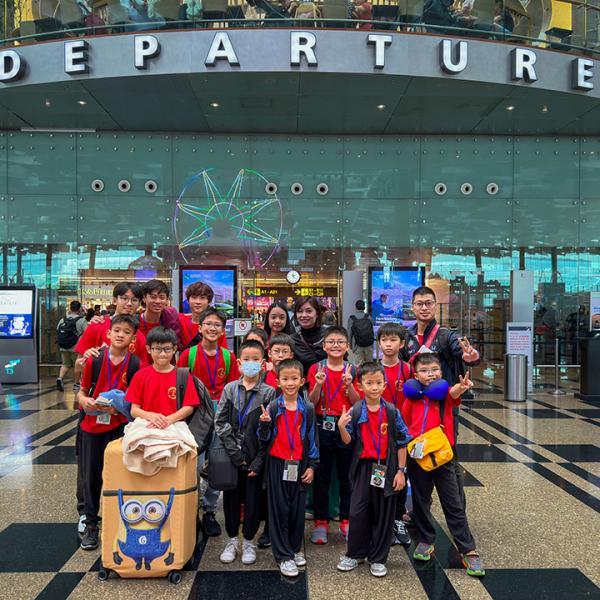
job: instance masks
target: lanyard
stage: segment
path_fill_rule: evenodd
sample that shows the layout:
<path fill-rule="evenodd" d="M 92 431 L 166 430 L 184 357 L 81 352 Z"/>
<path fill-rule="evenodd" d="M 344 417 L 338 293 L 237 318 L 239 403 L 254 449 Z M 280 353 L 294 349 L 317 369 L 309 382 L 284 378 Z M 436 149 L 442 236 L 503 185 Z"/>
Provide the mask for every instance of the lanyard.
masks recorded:
<path fill-rule="evenodd" d="M 241 385 L 242 384 L 238 385 L 237 394 L 238 401 L 237 406 L 238 420 L 239 430 L 241 430 L 249 410 L 256 395 L 258 391 L 254 390 L 246 393 L 247 400 L 245 408 L 243 414 L 241 412 Z"/>
<path fill-rule="evenodd" d="M 107 364 L 107 368 L 108 390 L 115 389 L 126 365 L 129 357 L 129 352 L 127 352 L 121 364 L 121 366 L 114 380 L 111 380 L 111 368 L 110 353 L 108 349 L 106 353 Z"/>
<path fill-rule="evenodd" d="M 379 413 L 378 439 L 376 443 L 372 430 L 370 423 L 370 419 L 367 420 L 367 428 L 371 437 L 374 446 L 377 452 L 377 459 L 379 463 L 381 456 L 381 430 L 383 415 L 383 403 L 380 402 Z M 368 407 L 367 409 L 367 416 L 368 414 Z M 365 404 L 366 407 L 366 401 Z"/>
<path fill-rule="evenodd" d="M 325 383 L 326 393 L 324 393 L 324 399 L 323 414 L 327 416 L 327 403 L 331 407 L 342 385 L 343 381 L 343 376 L 347 367 L 347 364 L 344 360 L 344 366 L 340 380 L 332 396 L 329 384 L 329 367 L 325 366 L 326 379 Z"/>
<path fill-rule="evenodd" d="M 430 404 L 430 400 L 427 398 L 425 402 L 426 405 L 424 414 L 422 427 L 420 436 L 421 435 L 423 435 L 425 430 L 427 416 Z"/>
<path fill-rule="evenodd" d="M 290 460 L 294 459 L 293 458 L 293 451 L 295 439 L 296 426 L 297 424 L 299 411 L 298 404 L 295 413 L 293 429 L 291 434 L 290 431 L 287 415 L 288 410 L 289 409 L 285 408 L 285 412 L 283 416 L 287 434 L 290 450 Z"/>
<path fill-rule="evenodd" d="M 203 347 L 202 349 L 203 353 L 211 387 L 211 391 L 215 391 L 217 386 L 217 382 L 219 362 L 220 350 L 219 346 L 217 345 L 216 353 L 215 358 L 215 363 L 214 374 L 211 370 L 208 356 Z"/>
<path fill-rule="evenodd" d="M 435 339 L 440 328 L 439 324 L 436 323 L 426 340 L 425 340 L 423 336 L 423 342 L 422 346 L 424 345 L 429 350 L 432 344 Z M 415 359 L 418 353 L 418 352 L 411 357 L 409 362 L 412 363 Z M 418 340 L 418 334 L 417 337 Z"/>
<path fill-rule="evenodd" d="M 402 360 L 398 364 L 398 375 L 395 388 L 393 390 L 391 386 L 384 366 L 384 373 L 387 387 L 389 391 L 393 401 L 394 406 L 397 407 L 398 397 L 399 396 L 398 387 L 400 383 L 402 374 Z"/>

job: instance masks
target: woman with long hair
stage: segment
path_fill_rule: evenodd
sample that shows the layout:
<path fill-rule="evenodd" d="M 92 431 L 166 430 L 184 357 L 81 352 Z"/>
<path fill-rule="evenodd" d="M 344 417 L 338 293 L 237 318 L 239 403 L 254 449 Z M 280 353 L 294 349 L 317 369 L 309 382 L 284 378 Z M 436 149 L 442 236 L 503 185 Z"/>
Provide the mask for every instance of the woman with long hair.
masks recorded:
<path fill-rule="evenodd" d="M 269 307 L 266 312 L 264 324 L 264 329 L 270 339 L 273 335 L 284 334 L 291 334 L 292 330 L 286 304 L 280 301 L 274 301 Z"/>

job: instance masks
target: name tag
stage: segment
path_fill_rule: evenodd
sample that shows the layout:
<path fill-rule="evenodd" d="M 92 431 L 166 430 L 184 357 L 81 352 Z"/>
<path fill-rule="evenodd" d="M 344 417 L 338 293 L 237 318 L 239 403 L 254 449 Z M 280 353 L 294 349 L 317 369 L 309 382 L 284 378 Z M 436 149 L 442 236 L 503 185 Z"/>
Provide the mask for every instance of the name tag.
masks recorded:
<path fill-rule="evenodd" d="M 371 471 L 370 485 L 379 488 L 384 488 L 385 484 L 386 472 L 387 468 L 385 465 L 377 464 L 373 464 Z"/>
<path fill-rule="evenodd" d="M 323 420 L 323 429 L 326 431 L 335 431 L 335 418 L 331 416 L 325 416 Z"/>
<path fill-rule="evenodd" d="M 410 454 L 411 457 L 415 459 L 420 459 L 424 457 L 424 452 L 425 442 L 421 441 L 416 443 L 415 444 Z"/>
<path fill-rule="evenodd" d="M 107 413 L 100 415 L 98 415 L 96 419 L 96 423 L 100 425 L 109 425 L 111 421 L 111 414 Z"/>
<path fill-rule="evenodd" d="M 298 482 L 299 465 L 299 461 L 291 460 L 287 460 L 289 461 L 285 461 L 283 475 L 283 481 L 294 482 Z"/>

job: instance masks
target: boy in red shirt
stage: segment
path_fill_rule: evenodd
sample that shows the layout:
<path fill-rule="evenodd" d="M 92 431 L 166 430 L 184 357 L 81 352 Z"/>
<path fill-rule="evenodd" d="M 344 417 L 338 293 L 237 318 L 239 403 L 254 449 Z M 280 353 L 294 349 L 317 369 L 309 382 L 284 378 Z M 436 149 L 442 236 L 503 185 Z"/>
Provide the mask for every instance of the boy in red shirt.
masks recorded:
<path fill-rule="evenodd" d="M 177 337 L 174 331 L 164 327 L 159 326 L 152 329 L 147 337 L 147 352 L 152 356 L 153 364 L 139 371 L 134 377 L 127 391 L 125 399 L 132 403 L 131 414 L 133 418 L 142 418 L 149 421 L 148 427 L 163 429 L 174 423 L 185 419 L 191 415 L 200 401 L 190 374 L 181 409 L 177 409 L 177 398 L 176 369 L 171 362 L 177 349 Z"/>
<path fill-rule="evenodd" d="M 199 317 L 210 305 L 214 298 L 214 292 L 210 286 L 202 282 L 195 282 L 186 288 L 186 294 L 191 314 L 179 313 L 180 331 L 179 336 L 183 350 L 199 343 L 201 338 Z M 228 344 L 224 329 L 219 341 L 219 345 L 223 348 L 228 348 Z"/>
<path fill-rule="evenodd" d="M 315 408 L 317 415 L 317 425 L 321 458 L 319 470 L 316 475 L 313 489 L 314 527 L 310 541 L 316 544 L 325 544 L 328 540 L 329 516 L 328 512 L 332 465 L 335 456 L 340 493 L 339 515 L 340 519 L 340 532 L 347 537 L 351 489 L 349 478 L 349 472 L 352 459 L 352 448 L 342 443 L 336 424 L 344 409 L 348 409 L 359 400 L 359 394 L 354 385 L 355 368 L 343 359 L 349 349 L 348 333 L 344 327 L 332 326 L 324 332 L 323 347 L 327 355 L 327 360 L 311 366 L 308 373 L 309 397 Z"/>
<path fill-rule="evenodd" d="M 383 399 L 394 405 L 400 411 L 405 400 L 402 388 L 404 382 L 412 377 L 412 366 L 408 363 L 400 360 L 399 355 L 401 350 L 404 346 L 407 335 L 407 329 L 398 323 L 392 322 L 387 322 L 380 327 L 377 333 L 377 340 L 383 354 L 381 362 L 384 369 L 385 380 L 386 384 L 382 395 Z M 404 486 L 398 494 L 396 506 L 396 516 L 394 524 L 394 543 L 409 546 L 411 542 L 411 538 L 403 518 L 406 513 L 407 486 Z"/>
<path fill-rule="evenodd" d="M 279 391 L 277 380 L 277 366 L 284 360 L 294 359 L 294 344 L 290 336 L 286 334 L 278 334 L 271 337 L 268 353 L 270 361 L 267 365 L 267 369 L 264 382 Z"/>
<path fill-rule="evenodd" d="M 485 571 L 468 524 L 465 510 L 456 474 L 455 457 L 450 461 L 430 471 L 424 470 L 413 457 L 408 458 L 408 473 L 411 483 L 413 503 L 413 519 L 421 540 L 414 551 L 413 558 L 417 560 L 429 561 L 434 551 L 435 531 L 430 510 L 432 499 L 432 490 L 435 485 L 446 520 L 448 528 L 460 553 L 468 574 L 474 576 L 483 576 Z M 403 388 L 407 399 L 402 408 L 402 415 L 408 425 L 411 436 L 415 437 L 441 426 L 452 447 L 455 445 L 453 407 L 460 405 L 461 395 L 473 387 L 467 371 L 464 377 L 459 375 L 459 382 L 450 388 L 442 376 L 441 364 L 437 353 L 417 353 L 413 366 L 417 383 L 407 382 Z M 445 398 L 438 400 L 429 398 L 428 389 L 432 396 L 446 393 Z M 442 391 L 433 388 L 434 382 Z"/>
<path fill-rule="evenodd" d="M 169 306 L 170 291 L 167 285 L 162 281 L 157 279 L 153 279 L 143 284 L 142 288 L 143 304 L 145 310 L 140 314 L 140 330 L 146 337 L 154 327 L 162 326 L 173 330 L 178 340 L 177 349 L 181 350 L 183 347 L 179 338 L 180 334 L 180 329 L 179 314 L 176 308 Z M 152 357 L 148 354 L 147 362 L 152 363 Z"/>
<path fill-rule="evenodd" d="M 85 550 L 94 550 L 98 545 L 98 516 L 102 483 L 102 472 L 104 461 L 104 451 L 108 443 L 122 436 L 127 418 L 112 408 L 96 404 L 96 399 L 104 392 L 116 389 L 126 391 L 129 382 L 127 377 L 140 367 L 140 359 L 130 354 L 129 349 L 137 329 L 137 320 L 129 315 L 116 315 L 111 320 L 108 335 L 110 346 L 103 351 L 99 357 L 86 362 L 82 378 L 81 388 L 77 395 L 79 406 L 84 415 L 80 423 L 79 460 L 83 478 L 84 500 L 86 523 L 80 546 Z M 96 381 L 93 381 L 94 361 L 101 361 L 101 366 Z M 94 416 L 86 413 L 101 411 L 100 415 Z"/>
<path fill-rule="evenodd" d="M 278 385 L 282 390 L 282 395 L 271 402 L 267 408 L 262 407 L 258 433 L 261 445 L 268 445 L 265 470 L 266 474 L 269 518 L 273 554 L 283 576 L 294 577 L 298 575 L 298 567 L 306 566 L 306 560 L 301 550 L 304 533 L 306 487 L 312 482 L 319 457 L 319 450 L 316 444 L 316 427 L 314 407 L 311 402 L 305 402 L 299 391 L 304 384 L 302 364 L 295 360 L 287 359 L 278 364 Z"/>
<path fill-rule="evenodd" d="M 346 445 L 354 441 L 354 449 L 351 470 L 352 492 L 347 554 L 341 558 L 337 568 L 342 571 L 351 571 L 367 558 L 370 564 L 370 573 L 378 578 L 387 575 L 386 564 L 392 538 L 392 526 L 395 516 L 396 494 L 406 486 L 405 476 L 407 455 L 406 446 L 410 440 L 407 429 L 397 408 L 381 398 L 386 384 L 383 368 L 375 362 L 366 362 L 358 368 L 358 383 L 360 390 L 364 392 L 365 399 L 348 411 L 344 410 L 338 422 L 341 439 Z"/>

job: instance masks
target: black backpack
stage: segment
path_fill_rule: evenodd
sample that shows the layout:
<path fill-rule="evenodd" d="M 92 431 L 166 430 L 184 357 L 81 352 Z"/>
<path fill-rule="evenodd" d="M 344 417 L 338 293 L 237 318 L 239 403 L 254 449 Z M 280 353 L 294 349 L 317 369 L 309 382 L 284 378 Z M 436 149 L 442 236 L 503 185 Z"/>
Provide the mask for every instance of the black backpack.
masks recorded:
<path fill-rule="evenodd" d="M 101 350 L 99 356 L 92 358 L 92 363 L 91 384 L 88 392 L 88 396 L 93 397 L 94 390 L 99 377 L 104 359 L 104 350 Z M 140 359 L 135 355 L 131 354 L 127 365 L 126 378 L 128 387 L 134 374 L 140 369 L 141 363 Z"/>
<path fill-rule="evenodd" d="M 351 327 L 351 331 L 352 337 L 355 341 L 358 347 L 370 347 L 374 342 L 374 329 L 371 320 L 366 316 L 360 319 L 352 315 L 350 318 L 352 322 Z"/>
<path fill-rule="evenodd" d="M 79 338 L 76 327 L 77 322 L 84 317 L 79 317 L 75 318 L 71 317 L 64 317 L 59 324 L 57 330 L 57 340 L 59 348 L 66 349 L 70 349 L 75 346 Z"/>

